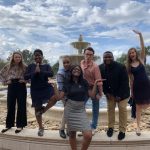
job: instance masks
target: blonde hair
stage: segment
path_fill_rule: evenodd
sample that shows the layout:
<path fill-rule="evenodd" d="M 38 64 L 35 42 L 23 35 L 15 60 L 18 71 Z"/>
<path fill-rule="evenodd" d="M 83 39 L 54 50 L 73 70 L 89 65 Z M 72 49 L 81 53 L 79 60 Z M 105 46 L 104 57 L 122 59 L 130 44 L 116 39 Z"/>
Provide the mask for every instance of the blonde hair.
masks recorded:
<path fill-rule="evenodd" d="M 136 49 L 135 48 L 131 48 L 128 50 L 127 59 L 127 64 L 126 65 L 129 76 L 131 73 L 131 67 L 132 59 L 130 57 L 130 51 L 133 50 L 135 51 L 136 55 L 136 60 L 139 61 L 140 64 L 142 64 L 142 62 Z"/>
<path fill-rule="evenodd" d="M 24 73 L 26 66 L 23 62 L 23 58 L 22 54 L 18 51 L 17 51 L 13 52 L 13 53 L 10 60 L 8 71 L 9 72 L 14 65 L 15 67 L 14 55 L 17 54 L 21 56 L 21 60 L 18 65 L 19 67 L 19 72 L 22 72 L 23 71 Z"/>

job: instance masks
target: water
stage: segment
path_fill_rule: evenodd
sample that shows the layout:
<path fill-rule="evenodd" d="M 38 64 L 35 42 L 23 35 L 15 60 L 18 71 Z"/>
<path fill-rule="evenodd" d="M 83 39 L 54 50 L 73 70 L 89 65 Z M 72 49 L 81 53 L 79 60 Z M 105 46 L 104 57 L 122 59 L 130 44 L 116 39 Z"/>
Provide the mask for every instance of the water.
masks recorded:
<path fill-rule="evenodd" d="M 99 108 L 106 108 L 107 106 L 106 97 L 104 96 L 100 99 L 99 104 Z M 89 97 L 89 99 L 86 104 L 86 108 L 89 109 L 93 108 L 92 107 L 92 101 Z M 56 106 L 60 107 L 64 107 L 62 101 L 58 101 L 56 104 Z"/>
<path fill-rule="evenodd" d="M 99 106 L 101 107 L 99 108 L 106 108 L 107 107 L 106 102 L 106 98 L 104 95 L 100 100 Z M 86 104 L 86 107 L 87 109 L 92 108 L 92 101 L 93 100 L 89 99 Z M 60 107 L 64 107 L 62 101 L 58 101 L 55 106 Z M 7 90 L 6 89 L 1 91 L 0 90 L 0 94 L 7 94 Z M 27 95 L 30 95 L 30 88 L 27 88 Z"/>

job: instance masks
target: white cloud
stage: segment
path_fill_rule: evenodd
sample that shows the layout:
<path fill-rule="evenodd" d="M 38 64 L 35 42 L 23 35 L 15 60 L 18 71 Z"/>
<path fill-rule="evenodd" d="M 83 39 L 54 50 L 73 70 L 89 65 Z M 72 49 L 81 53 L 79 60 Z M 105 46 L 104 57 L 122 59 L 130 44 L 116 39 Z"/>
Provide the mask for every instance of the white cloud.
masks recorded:
<path fill-rule="evenodd" d="M 88 42 L 91 42 L 97 53 L 102 52 L 107 49 L 110 49 L 124 51 L 132 44 L 136 46 L 137 40 L 131 30 L 131 29 L 135 28 L 143 31 L 145 42 L 148 45 L 150 41 L 150 32 L 147 27 L 150 23 L 149 19 L 150 17 L 150 13 L 149 8 L 150 4 L 147 0 L 147 3 L 143 3 L 138 1 L 125 0 L 114 0 L 116 1 L 108 0 L 76 0 L 78 1 L 70 0 L 39 0 L 35 1 L 31 0 L 26 0 L 24 1 L 19 1 L 14 5 L 8 5 L 6 6 L 0 3 L 0 40 L 1 44 L 0 53 L 4 53 L 3 57 L 6 57 L 9 52 L 14 50 L 17 48 L 23 49 L 27 48 L 30 49 L 39 48 L 43 49 L 47 57 L 55 60 L 60 55 L 70 53 L 75 53 L 76 51 L 71 48 L 70 43 L 78 39 L 79 34 L 83 34 L 86 38 Z M 111 42 L 107 42 L 108 39 Z M 125 43 L 122 43 L 124 39 Z"/>

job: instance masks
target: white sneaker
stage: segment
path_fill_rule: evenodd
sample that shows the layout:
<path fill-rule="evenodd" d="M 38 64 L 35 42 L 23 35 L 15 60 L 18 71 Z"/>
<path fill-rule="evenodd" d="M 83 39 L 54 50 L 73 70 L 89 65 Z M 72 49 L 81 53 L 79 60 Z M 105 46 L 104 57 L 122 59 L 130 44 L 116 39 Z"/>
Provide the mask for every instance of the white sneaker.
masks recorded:
<path fill-rule="evenodd" d="M 96 132 L 96 129 L 92 129 L 92 136 L 94 136 Z"/>
<path fill-rule="evenodd" d="M 81 131 L 76 135 L 80 136 L 83 136 L 83 133 Z"/>

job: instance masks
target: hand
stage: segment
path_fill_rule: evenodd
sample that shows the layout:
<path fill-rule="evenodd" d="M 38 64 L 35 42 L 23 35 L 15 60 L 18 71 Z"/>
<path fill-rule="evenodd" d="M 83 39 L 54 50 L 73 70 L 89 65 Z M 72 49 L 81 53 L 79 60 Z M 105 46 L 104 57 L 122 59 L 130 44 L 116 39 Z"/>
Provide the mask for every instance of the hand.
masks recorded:
<path fill-rule="evenodd" d="M 11 84 L 11 80 L 9 80 L 6 82 L 6 86 L 7 85 Z"/>
<path fill-rule="evenodd" d="M 3 82 L 4 87 L 5 86 L 11 84 L 11 80 L 10 80 Z"/>
<path fill-rule="evenodd" d="M 26 83 L 26 81 L 22 79 L 21 80 L 20 78 L 19 83 Z"/>
<path fill-rule="evenodd" d="M 39 73 L 40 71 L 39 63 L 37 63 L 35 70 L 36 73 Z"/>
<path fill-rule="evenodd" d="M 107 92 L 106 97 L 109 101 L 111 99 L 111 95 L 108 93 Z"/>
<path fill-rule="evenodd" d="M 102 82 L 106 80 L 107 79 L 97 79 L 95 82 L 95 84 L 101 83 L 102 85 Z"/>
<path fill-rule="evenodd" d="M 141 35 L 141 32 L 137 31 L 138 30 L 133 30 L 133 32 L 139 35 Z"/>
<path fill-rule="evenodd" d="M 101 98 L 101 95 L 98 94 L 97 93 L 95 97 L 97 101 L 98 100 Z"/>
<path fill-rule="evenodd" d="M 116 102 L 118 102 L 122 99 L 120 97 L 116 96 L 115 98 Z"/>

